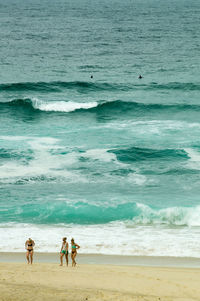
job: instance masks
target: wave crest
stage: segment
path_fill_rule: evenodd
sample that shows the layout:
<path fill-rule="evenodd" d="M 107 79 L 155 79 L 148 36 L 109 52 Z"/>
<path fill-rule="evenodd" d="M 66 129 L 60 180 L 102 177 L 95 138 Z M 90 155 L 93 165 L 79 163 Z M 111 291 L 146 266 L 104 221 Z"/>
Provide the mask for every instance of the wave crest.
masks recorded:
<path fill-rule="evenodd" d="M 28 99 L 30 98 L 25 98 L 23 99 L 15 99 L 9 102 L 0 103 L 0 104 L 5 105 L 7 105 L 13 107 L 20 107 L 24 109 L 25 109 L 48 112 L 67 112 L 65 113 L 71 112 L 82 109 L 85 110 L 93 108 L 97 106 L 97 102 L 79 103 L 80 102 L 67 101 L 69 102 L 61 101 L 56 101 L 48 102 L 42 101 L 36 98 Z"/>
<path fill-rule="evenodd" d="M 134 217 L 133 220 L 133 224 L 136 225 L 140 224 L 145 225 L 158 225 L 179 226 L 187 226 L 191 227 L 196 226 L 200 226 L 200 206 L 194 207 L 173 207 L 157 210 L 153 209 L 150 207 L 146 205 L 139 203 L 137 203 L 137 207 L 140 212 L 139 215 Z"/>
<path fill-rule="evenodd" d="M 96 82 L 88 81 L 90 82 L 78 81 L 67 82 L 63 81 L 52 81 L 50 82 L 26 82 L 10 83 L 0 84 L 0 91 L 6 92 L 15 91 L 21 91 L 19 92 L 25 91 L 48 92 L 59 92 L 65 90 L 75 90 L 80 92 L 85 93 L 93 91 L 118 91 L 141 90 L 151 90 L 149 91 L 158 90 L 172 90 L 193 91 L 200 91 L 200 83 L 195 83 L 185 82 L 187 83 L 179 82 L 172 82 L 160 84 L 155 82 L 152 82 L 148 84 L 138 83 L 114 83 L 100 82 Z"/>
<path fill-rule="evenodd" d="M 108 152 L 114 153 L 119 161 L 125 162 L 129 163 L 130 162 L 147 160 L 151 159 L 155 160 L 159 160 L 163 158 L 166 160 L 167 159 L 175 160 L 182 159 L 189 159 L 188 155 L 186 151 L 182 149 L 154 149 L 148 148 L 130 147 L 132 148 L 117 149 L 109 150 Z"/>
<path fill-rule="evenodd" d="M 114 91 L 118 90 L 125 91 L 129 90 L 134 87 L 130 85 L 120 84 L 115 84 L 103 82 L 91 82 L 75 81 L 71 82 L 57 81 L 54 81 L 50 82 L 26 82 L 14 83 L 0 84 L 0 91 L 7 92 L 13 91 L 20 92 L 26 91 L 43 92 L 58 92 L 66 90 L 73 90 L 78 91 L 82 93 L 85 93 L 93 91 Z"/>
<path fill-rule="evenodd" d="M 61 201 L 63 202 L 56 201 L 55 203 L 31 204 L 25 204 L 19 207 L 13 208 L 8 208 L 4 215 L 2 222 L 27 222 L 31 219 L 36 224 L 42 223 L 45 224 L 73 223 L 80 224 L 104 224 L 112 222 L 124 222 L 126 227 L 132 227 L 144 225 L 147 226 L 161 225 L 169 227 L 176 227 L 180 226 L 191 227 L 200 227 L 200 206 L 194 207 L 173 207 L 161 209 L 154 209 L 142 203 L 128 202 L 116 205 L 96 204 L 91 204 L 84 201 L 74 202 L 76 201 Z"/>
<path fill-rule="evenodd" d="M 87 102 L 61 101 L 43 101 L 39 99 L 35 98 L 24 98 L 22 99 L 14 99 L 10 101 L 6 102 L 0 102 L 0 106 L 18 107 L 25 110 L 28 109 L 28 110 L 50 112 L 72 112 L 80 110 L 88 110 L 88 111 L 100 114 L 116 114 L 121 113 L 132 112 L 132 114 L 144 114 L 150 112 L 157 112 L 165 110 L 175 112 L 180 110 L 185 111 L 189 110 L 200 111 L 200 105 L 193 105 L 177 104 L 173 105 L 153 104 L 137 103 L 139 102 L 116 100 L 111 101 Z"/>
<path fill-rule="evenodd" d="M 58 102 L 51 102 L 47 103 L 39 101 L 40 100 L 35 100 L 32 104 L 35 109 L 38 109 L 42 111 L 59 112 L 72 112 L 76 110 L 84 109 L 88 109 L 96 107 L 98 105 L 97 102 L 80 103 L 76 102 L 69 101 L 67 102 L 62 101 Z"/>

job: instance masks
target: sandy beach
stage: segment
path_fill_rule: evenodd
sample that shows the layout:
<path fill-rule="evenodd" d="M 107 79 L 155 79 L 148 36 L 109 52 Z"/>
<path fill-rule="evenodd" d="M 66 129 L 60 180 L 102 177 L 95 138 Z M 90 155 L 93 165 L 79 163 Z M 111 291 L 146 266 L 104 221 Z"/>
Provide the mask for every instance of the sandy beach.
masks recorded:
<path fill-rule="evenodd" d="M 200 300 L 200 290 L 199 286 L 200 272 L 199 268 L 153 267 L 116 265 L 108 264 L 80 264 L 75 268 L 63 266 L 61 268 L 58 263 L 37 262 L 32 265 L 28 265 L 24 262 L 6 262 L 1 259 L 0 268 L 0 291 L 1 301 L 44 300 L 56 300 L 82 301 L 86 300 L 91 301 L 117 300 L 152 301 L 156 300 L 167 301 L 187 301 Z"/>

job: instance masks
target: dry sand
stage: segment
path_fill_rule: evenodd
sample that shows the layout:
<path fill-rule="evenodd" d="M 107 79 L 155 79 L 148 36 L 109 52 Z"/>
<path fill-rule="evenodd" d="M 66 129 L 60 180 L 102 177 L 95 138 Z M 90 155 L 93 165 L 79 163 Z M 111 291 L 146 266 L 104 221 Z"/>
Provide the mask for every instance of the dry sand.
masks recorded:
<path fill-rule="evenodd" d="M 125 266 L 103 265 L 80 265 L 75 268 L 65 266 L 61 267 L 57 264 L 53 263 L 36 263 L 31 266 L 24 263 L 5 263 L 0 263 L 0 300 L 3 301 L 33 301 L 52 301 L 64 300 L 75 301 L 105 301 L 103 300 L 114 301 L 137 301 L 187 301 L 200 300 L 200 269 L 182 268 L 141 267 Z"/>

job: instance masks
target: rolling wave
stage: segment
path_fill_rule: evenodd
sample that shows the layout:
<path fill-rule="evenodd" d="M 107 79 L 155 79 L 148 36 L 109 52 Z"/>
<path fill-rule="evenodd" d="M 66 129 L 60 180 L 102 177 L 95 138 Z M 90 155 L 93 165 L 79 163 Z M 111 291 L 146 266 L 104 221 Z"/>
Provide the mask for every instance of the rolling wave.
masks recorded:
<path fill-rule="evenodd" d="M 140 161 L 153 159 L 154 160 L 158 160 L 162 159 L 167 160 L 173 160 L 177 161 L 179 159 L 187 159 L 189 158 L 187 152 L 181 149 L 156 149 L 144 148 L 132 147 L 130 148 L 109 150 L 108 152 L 112 152 L 116 155 L 118 160 L 124 162 L 128 163 L 129 162 Z"/>
<path fill-rule="evenodd" d="M 87 82 L 77 81 L 70 82 L 58 81 L 53 81 L 51 82 L 27 82 L 15 83 L 1 84 L 0 87 L 0 91 L 7 92 L 13 91 L 17 92 L 26 91 L 51 92 L 59 92 L 65 90 L 77 90 L 81 92 L 100 91 L 123 90 L 125 91 L 131 89 L 131 86 L 127 85 L 118 84 L 100 83 Z"/>
<path fill-rule="evenodd" d="M 67 113 L 77 111 L 86 111 L 98 113 L 111 113 L 132 112 L 137 114 L 152 112 L 167 111 L 171 112 L 184 111 L 200 111 L 200 105 L 180 104 L 167 105 L 163 104 L 152 104 L 129 101 L 116 100 L 112 101 L 86 102 L 62 101 L 43 101 L 36 98 L 24 98 L 22 99 L 14 99 L 10 101 L 4 102 L 0 102 L 0 106 L 3 106 L 19 108 L 26 110 L 49 112 L 65 112 Z"/>
<path fill-rule="evenodd" d="M 98 82 L 94 82 L 90 81 L 91 82 L 75 81 L 70 82 L 60 81 L 53 81 L 51 82 L 28 82 L 10 83 L 0 84 L 0 92 L 20 92 L 25 91 L 48 92 L 59 92 L 65 90 L 74 90 L 79 91 L 82 93 L 94 91 L 118 91 L 141 90 L 171 90 L 194 91 L 200 91 L 200 83 L 190 83 L 172 82 L 164 84 L 153 82 L 148 84 L 136 83 L 119 84 L 115 83 Z"/>
<path fill-rule="evenodd" d="M 158 225 L 179 226 L 190 226 L 188 227 L 196 226 L 200 227 L 200 206 L 192 207 L 173 207 L 156 210 L 146 205 L 139 203 L 137 203 L 137 207 L 139 211 L 139 214 L 133 218 L 134 225 L 142 224 L 143 225 Z"/>
<path fill-rule="evenodd" d="M 97 102 L 93 102 L 83 103 L 69 101 L 67 102 L 63 101 L 59 101 L 49 102 L 42 101 L 36 98 L 31 99 L 29 98 L 25 98 L 23 99 L 15 99 L 9 102 L 0 102 L 1 107 L 2 106 L 6 106 L 18 108 L 26 110 L 26 109 L 30 111 L 31 110 L 37 112 L 35 111 L 54 112 L 67 112 L 65 113 L 71 112 L 82 109 L 86 110 L 94 107 L 98 106 Z"/>
<path fill-rule="evenodd" d="M 161 209 L 156 209 L 141 203 L 130 202 L 108 207 L 104 204 L 98 205 L 82 202 L 82 201 L 73 203 L 65 202 L 25 204 L 17 207 L 8 207 L 4 213 L 1 222 L 22 222 L 20 221 L 27 222 L 31 221 L 37 224 L 41 223 L 44 224 L 58 224 L 63 223 L 68 224 L 72 223 L 81 224 L 101 224 L 118 221 L 124 221 L 127 227 L 134 227 L 138 225 L 165 225 L 170 227 L 177 226 L 186 226 L 190 227 L 195 226 L 200 226 L 200 206 L 194 207 L 173 207 Z"/>

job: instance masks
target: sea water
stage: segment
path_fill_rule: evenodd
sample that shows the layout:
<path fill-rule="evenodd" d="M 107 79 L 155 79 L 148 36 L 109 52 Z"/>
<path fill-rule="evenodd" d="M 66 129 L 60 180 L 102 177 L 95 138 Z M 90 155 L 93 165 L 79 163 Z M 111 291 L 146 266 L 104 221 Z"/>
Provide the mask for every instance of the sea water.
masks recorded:
<path fill-rule="evenodd" d="M 36 241 L 36 251 L 53 252 L 58 251 L 63 236 L 72 237 L 80 244 L 82 253 L 137 255 L 181 256 L 200 257 L 200 86 L 199 69 L 200 25 L 199 20 L 200 2 L 196 0 L 100 0 L 10 0 L 6 1 L 0 0 L 0 238 L 0 251 L 24 251 L 24 241 L 29 237 Z"/>

